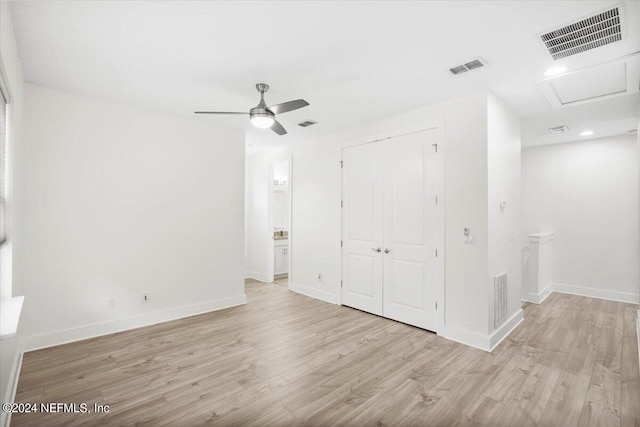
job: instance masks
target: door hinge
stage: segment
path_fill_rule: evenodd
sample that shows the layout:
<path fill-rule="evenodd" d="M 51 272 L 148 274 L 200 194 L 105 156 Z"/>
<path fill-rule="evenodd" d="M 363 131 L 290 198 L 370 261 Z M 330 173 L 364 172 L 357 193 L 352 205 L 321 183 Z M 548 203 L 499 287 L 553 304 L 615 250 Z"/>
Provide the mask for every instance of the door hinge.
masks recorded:
<path fill-rule="evenodd" d="M 343 168 L 343 161 L 340 161 L 340 167 Z"/>
<path fill-rule="evenodd" d="M 343 207 L 343 200 L 341 200 L 341 207 Z"/>
<path fill-rule="evenodd" d="M 436 248 L 435 253 L 435 257 L 438 257 L 438 251 Z"/>
<path fill-rule="evenodd" d="M 438 307 L 438 304 L 436 300 L 435 304 L 435 308 L 437 311 Z"/>
<path fill-rule="evenodd" d="M 435 203 L 437 206 L 438 202 L 438 196 L 436 196 L 435 199 Z"/>
<path fill-rule="evenodd" d="M 343 247 L 343 242 L 341 239 L 340 245 L 341 243 L 341 247 Z"/>
<path fill-rule="evenodd" d="M 436 143 L 431 145 L 434 146 L 436 154 L 438 151 L 438 144 Z"/>
<path fill-rule="evenodd" d="M 343 282 L 341 279 L 341 289 L 343 286 Z"/>

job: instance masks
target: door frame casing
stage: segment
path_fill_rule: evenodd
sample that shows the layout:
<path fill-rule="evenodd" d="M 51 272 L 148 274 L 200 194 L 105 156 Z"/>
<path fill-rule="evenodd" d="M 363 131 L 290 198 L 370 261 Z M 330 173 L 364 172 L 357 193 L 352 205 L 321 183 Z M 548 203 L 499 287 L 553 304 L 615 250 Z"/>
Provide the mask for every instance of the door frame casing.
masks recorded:
<path fill-rule="evenodd" d="M 351 140 L 341 145 L 340 150 L 340 157 L 341 165 L 344 159 L 343 153 L 345 149 L 356 146 L 373 143 L 415 133 L 425 132 L 433 129 L 437 129 L 437 149 L 439 154 L 437 164 L 439 180 L 439 190 L 437 210 L 436 244 L 438 248 L 437 267 L 437 280 L 435 293 L 437 300 L 438 307 L 435 314 L 435 328 L 432 332 L 438 333 L 443 331 L 446 323 L 445 276 L 445 264 L 446 254 L 445 239 L 446 219 L 445 214 L 446 208 L 445 185 L 445 159 L 446 151 L 444 121 L 444 117 L 438 117 L 419 125 L 407 126 Z M 342 284 L 344 279 L 343 248 L 339 248 L 340 281 L 337 292 L 337 303 L 343 306 Z M 344 168 L 340 168 L 340 199 L 344 201 Z M 341 206 L 340 211 L 340 239 L 344 241 L 344 212 Z"/>

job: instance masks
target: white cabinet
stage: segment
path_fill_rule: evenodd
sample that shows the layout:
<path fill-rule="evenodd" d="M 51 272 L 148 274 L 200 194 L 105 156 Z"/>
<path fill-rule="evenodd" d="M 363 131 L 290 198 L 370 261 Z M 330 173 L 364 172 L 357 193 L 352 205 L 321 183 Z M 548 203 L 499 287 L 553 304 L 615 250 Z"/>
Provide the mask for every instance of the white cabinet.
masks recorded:
<path fill-rule="evenodd" d="M 381 141 L 343 149 L 342 269 L 342 304 L 430 330 L 436 330 L 435 316 L 437 291 L 441 281 L 442 253 L 438 259 L 443 225 L 442 208 L 436 201 L 442 190 L 442 160 L 436 150 L 439 136 L 438 128 Z"/>
<path fill-rule="evenodd" d="M 287 274 L 288 272 L 288 240 L 274 240 L 274 275 Z"/>

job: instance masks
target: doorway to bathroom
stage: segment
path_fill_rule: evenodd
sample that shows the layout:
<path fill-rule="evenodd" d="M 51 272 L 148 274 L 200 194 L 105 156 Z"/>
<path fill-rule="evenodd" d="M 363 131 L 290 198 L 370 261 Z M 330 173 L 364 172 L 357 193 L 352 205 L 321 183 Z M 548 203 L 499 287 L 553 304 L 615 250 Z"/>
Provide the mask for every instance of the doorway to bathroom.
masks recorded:
<path fill-rule="evenodd" d="M 290 270 L 291 262 L 291 194 L 292 185 L 291 180 L 291 161 L 283 161 L 272 164 L 269 170 L 270 176 L 268 190 L 269 188 L 269 236 L 267 240 L 269 245 L 268 251 L 269 257 L 269 274 L 268 281 L 287 287 L 291 278 Z"/>

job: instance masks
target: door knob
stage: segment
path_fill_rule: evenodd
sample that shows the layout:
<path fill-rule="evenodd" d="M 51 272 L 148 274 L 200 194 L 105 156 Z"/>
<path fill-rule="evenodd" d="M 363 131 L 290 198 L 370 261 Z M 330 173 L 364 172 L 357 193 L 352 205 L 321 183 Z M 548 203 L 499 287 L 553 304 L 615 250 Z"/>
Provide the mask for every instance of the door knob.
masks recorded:
<path fill-rule="evenodd" d="M 381 252 L 381 248 L 379 247 L 377 248 L 370 248 L 375 252 L 381 253 L 379 252 Z"/>
<path fill-rule="evenodd" d="M 391 252 L 391 250 L 387 248 L 385 248 L 384 253 L 387 254 Z"/>

